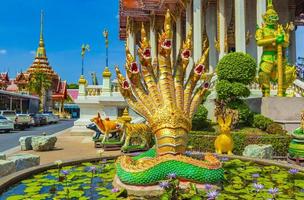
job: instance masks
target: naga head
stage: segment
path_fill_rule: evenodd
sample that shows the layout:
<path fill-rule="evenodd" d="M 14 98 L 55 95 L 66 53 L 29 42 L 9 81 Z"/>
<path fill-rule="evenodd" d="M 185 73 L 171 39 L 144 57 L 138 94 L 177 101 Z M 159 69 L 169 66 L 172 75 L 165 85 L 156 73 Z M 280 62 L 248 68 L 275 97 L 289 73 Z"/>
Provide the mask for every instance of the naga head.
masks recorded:
<path fill-rule="evenodd" d="M 115 66 L 116 73 L 117 75 L 117 79 L 119 84 L 121 88 L 121 90 L 120 90 L 123 96 L 128 97 L 130 97 L 132 93 L 131 90 L 130 84 L 127 80 L 121 73 L 118 67 L 119 66 Z"/>
<path fill-rule="evenodd" d="M 267 10 L 265 14 L 263 15 L 263 19 L 266 25 L 273 26 L 277 25 L 279 20 L 279 18 L 278 14 L 274 9 L 273 5 L 272 0 L 268 0 L 267 6 Z"/>
<path fill-rule="evenodd" d="M 142 24 L 141 31 L 141 39 L 140 46 L 138 50 L 138 54 L 141 61 L 141 63 L 143 63 L 147 65 L 151 62 L 152 57 L 151 56 L 151 49 L 149 41 L 147 38 L 146 32 L 144 26 L 143 22 Z"/>
<path fill-rule="evenodd" d="M 139 67 L 131 53 L 127 45 L 126 47 L 126 63 L 125 65 L 126 71 L 129 77 L 136 77 L 131 79 L 133 81 L 138 81 L 139 79 Z"/>
<path fill-rule="evenodd" d="M 164 29 L 161 35 L 159 36 L 159 40 L 160 50 L 162 50 L 162 54 L 169 56 L 171 52 L 172 44 L 172 38 L 173 34 L 171 28 L 171 15 L 169 10 L 167 10 L 165 17 L 164 25 Z"/>
<path fill-rule="evenodd" d="M 187 36 L 185 42 L 183 44 L 181 54 L 181 58 L 184 60 L 188 61 L 189 59 L 192 55 L 192 26 L 191 26 L 188 33 L 187 32 Z"/>

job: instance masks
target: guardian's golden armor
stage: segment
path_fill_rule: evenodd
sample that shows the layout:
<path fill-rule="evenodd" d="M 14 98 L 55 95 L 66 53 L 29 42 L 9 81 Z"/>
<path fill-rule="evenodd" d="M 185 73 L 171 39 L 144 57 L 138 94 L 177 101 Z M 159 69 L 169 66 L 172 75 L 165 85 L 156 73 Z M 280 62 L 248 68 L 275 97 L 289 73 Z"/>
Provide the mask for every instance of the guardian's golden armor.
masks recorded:
<path fill-rule="evenodd" d="M 289 33 L 292 29 L 293 24 L 289 24 L 284 27 L 278 23 L 279 17 L 277 13 L 273 7 L 272 0 L 268 0 L 267 12 L 263 15 L 263 19 L 265 23 L 257 29 L 256 33 L 256 37 L 257 45 L 263 47 L 263 52 L 260 65 L 259 74 L 259 83 L 262 90 L 263 96 L 270 96 L 270 82 L 278 83 L 278 96 L 285 96 L 286 89 L 292 84 L 296 77 L 296 70 L 295 66 L 289 65 L 286 57 L 284 53 L 286 48 L 289 46 Z"/>

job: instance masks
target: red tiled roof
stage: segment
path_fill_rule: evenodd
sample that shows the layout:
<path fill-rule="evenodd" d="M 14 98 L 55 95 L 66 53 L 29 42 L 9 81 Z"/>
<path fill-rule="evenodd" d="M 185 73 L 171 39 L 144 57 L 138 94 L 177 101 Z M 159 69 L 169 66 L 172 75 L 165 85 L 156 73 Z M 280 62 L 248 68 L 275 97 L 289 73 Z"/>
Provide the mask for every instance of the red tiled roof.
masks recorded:
<path fill-rule="evenodd" d="M 174 13 L 178 9 L 181 7 L 185 7 L 185 3 L 184 0 L 120 0 L 119 9 L 119 36 L 122 40 L 126 39 L 126 32 L 127 16 L 131 17 L 134 21 L 138 22 L 149 21 L 150 19 L 151 14 L 155 15 L 156 16 L 164 16 L 164 13 L 165 15 L 167 9 L 169 9 Z"/>
<path fill-rule="evenodd" d="M 4 72 L 0 73 L 0 80 L 8 82 L 9 80 L 8 72 Z"/>
<path fill-rule="evenodd" d="M 52 99 L 55 100 L 62 100 L 67 98 L 67 83 L 68 82 L 64 81 L 59 80 L 58 83 L 56 90 L 53 92 Z"/>
<path fill-rule="evenodd" d="M 78 89 L 68 89 L 67 92 L 70 97 L 75 101 L 78 97 L 79 91 Z"/>

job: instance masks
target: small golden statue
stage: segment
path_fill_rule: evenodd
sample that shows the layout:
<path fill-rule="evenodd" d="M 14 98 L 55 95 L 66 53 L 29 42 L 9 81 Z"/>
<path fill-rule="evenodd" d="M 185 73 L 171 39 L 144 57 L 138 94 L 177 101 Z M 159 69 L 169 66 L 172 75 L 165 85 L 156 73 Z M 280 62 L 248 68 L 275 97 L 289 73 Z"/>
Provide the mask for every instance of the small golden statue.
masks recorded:
<path fill-rule="evenodd" d="M 217 137 L 214 144 L 215 145 L 216 153 L 220 154 L 225 153 L 229 154 L 227 155 L 232 155 L 233 146 L 234 146 L 233 140 L 230 132 L 231 128 L 232 119 L 233 117 L 231 113 L 230 113 L 225 116 L 226 117 L 220 116 L 218 116 L 218 122 L 220 129 L 220 135 L 218 136 Z"/>
<path fill-rule="evenodd" d="M 296 77 L 296 70 L 295 66 L 289 65 L 287 59 L 284 54 L 284 49 L 289 46 L 289 33 L 293 28 L 293 23 L 287 24 L 285 28 L 280 24 L 278 24 L 279 17 L 277 13 L 273 7 L 272 0 L 268 0 L 267 10 L 263 17 L 265 24 L 258 28 L 256 32 L 256 37 L 257 45 L 263 47 L 263 53 L 260 65 L 259 76 L 259 83 L 262 90 L 263 96 L 270 96 L 270 82 L 278 82 L 278 96 L 285 96 L 286 90 L 293 82 Z"/>

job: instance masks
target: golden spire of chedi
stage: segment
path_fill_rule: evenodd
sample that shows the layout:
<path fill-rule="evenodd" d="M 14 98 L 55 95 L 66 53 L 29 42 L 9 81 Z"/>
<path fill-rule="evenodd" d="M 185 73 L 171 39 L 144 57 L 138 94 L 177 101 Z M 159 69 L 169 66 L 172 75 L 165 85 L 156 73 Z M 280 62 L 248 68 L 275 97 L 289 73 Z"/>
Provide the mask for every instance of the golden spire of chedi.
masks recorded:
<path fill-rule="evenodd" d="M 48 59 L 46 55 L 46 51 L 45 46 L 43 35 L 44 15 L 43 11 L 41 11 L 40 26 L 40 31 L 39 46 L 38 46 L 35 59 L 33 63 L 29 68 L 27 71 L 28 74 L 32 74 L 35 72 L 42 72 L 47 74 L 50 79 L 59 79 L 58 75 L 54 72 L 52 68 L 49 64 Z"/>
<path fill-rule="evenodd" d="M 41 57 L 45 58 L 46 57 L 46 53 L 45 48 L 43 36 L 43 22 L 44 18 L 43 14 L 43 10 L 41 10 L 40 28 L 40 32 L 39 47 L 37 48 L 36 57 Z"/>

